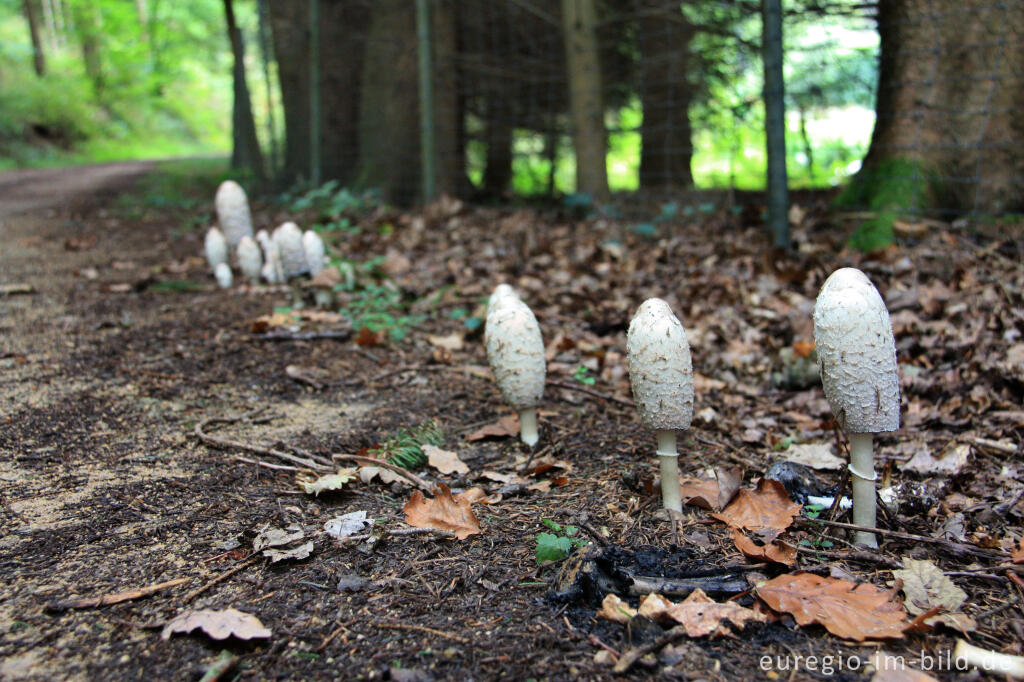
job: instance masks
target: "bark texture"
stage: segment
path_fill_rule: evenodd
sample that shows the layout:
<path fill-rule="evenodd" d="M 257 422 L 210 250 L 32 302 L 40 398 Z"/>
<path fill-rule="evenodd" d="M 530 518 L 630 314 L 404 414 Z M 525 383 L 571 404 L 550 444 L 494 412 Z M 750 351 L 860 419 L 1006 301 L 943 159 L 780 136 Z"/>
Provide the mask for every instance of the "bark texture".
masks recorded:
<path fill-rule="evenodd" d="M 28 25 L 33 49 L 33 65 L 36 75 L 40 77 L 44 76 L 46 71 L 45 55 L 40 33 L 40 25 L 39 10 L 35 0 L 24 0 L 23 4 L 23 8 Z"/>
<path fill-rule="evenodd" d="M 232 168 L 248 168 L 261 181 L 264 177 L 264 172 L 262 156 L 257 135 L 245 73 L 244 46 L 242 35 L 235 19 L 233 8 L 233 0 L 224 0 L 227 30 L 233 56 L 233 91 L 232 130 L 233 146 L 231 164 Z"/>

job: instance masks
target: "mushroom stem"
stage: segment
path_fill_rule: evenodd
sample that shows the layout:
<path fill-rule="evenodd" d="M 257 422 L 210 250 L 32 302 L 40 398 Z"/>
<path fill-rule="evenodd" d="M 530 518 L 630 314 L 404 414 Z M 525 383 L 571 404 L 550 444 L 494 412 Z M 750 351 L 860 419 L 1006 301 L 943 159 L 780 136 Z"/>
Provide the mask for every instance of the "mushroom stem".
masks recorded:
<path fill-rule="evenodd" d="M 521 429 L 520 433 L 522 441 L 529 446 L 532 447 L 537 443 L 539 439 L 536 408 L 526 408 L 518 412 L 519 416 Z"/>
<path fill-rule="evenodd" d="M 1014 678 L 1024 677 L 1024 657 L 986 650 L 972 645 L 961 639 L 957 642 L 954 652 L 955 670 L 963 670 L 970 666 L 977 667 L 987 673 L 1004 675 Z"/>
<path fill-rule="evenodd" d="M 659 457 L 662 486 L 663 508 L 679 512 L 682 512 L 678 465 L 678 456 L 676 440 L 676 431 L 672 429 L 657 429 L 658 446 L 657 453 Z"/>
<path fill-rule="evenodd" d="M 876 509 L 875 482 L 877 478 L 873 466 L 873 433 L 850 433 L 849 437 L 851 458 L 849 469 L 852 480 L 853 506 L 853 521 L 857 525 L 876 528 Z M 877 548 L 877 540 L 875 534 L 865 531 L 858 531 L 855 535 L 855 542 L 871 548 Z"/>

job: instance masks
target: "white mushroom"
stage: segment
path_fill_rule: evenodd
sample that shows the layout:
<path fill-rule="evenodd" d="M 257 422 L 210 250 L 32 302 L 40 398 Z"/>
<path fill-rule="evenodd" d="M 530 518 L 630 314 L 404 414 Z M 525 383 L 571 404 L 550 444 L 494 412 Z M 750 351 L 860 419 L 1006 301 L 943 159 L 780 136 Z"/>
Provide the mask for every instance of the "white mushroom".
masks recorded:
<path fill-rule="evenodd" d="M 517 299 L 520 297 L 510 285 L 502 283 L 497 286 L 492 293 L 488 302 L 487 315 L 489 315 L 495 307 L 497 307 L 502 300 L 508 296 Z"/>
<path fill-rule="evenodd" d="M 286 222 L 274 230 L 272 239 L 278 250 L 284 281 L 308 272 L 308 265 L 306 261 L 306 253 L 303 244 L 303 235 L 301 229 L 293 222 Z"/>
<path fill-rule="evenodd" d="M 244 276 L 253 282 L 257 282 L 260 277 L 263 264 L 263 260 L 260 247 L 252 237 L 246 236 L 239 243 L 237 250 L 237 260 L 239 268 Z"/>
<path fill-rule="evenodd" d="M 215 271 L 218 265 L 227 262 L 228 250 L 226 241 L 223 234 L 215 227 L 211 227 L 207 232 L 205 237 L 204 244 L 206 258 L 211 269 L 211 271 Z"/>
<path fill-rule="evenodd" d="M 262 276 L 269 284 L 283 283 L 285 281 L 281 264 L 280 253 L 277 243 L 271 239 L 267 239 L 265 246 L 264 261 L 261 271 Z"/>
<path fill-rule="evenodd" d="M 528 306 L 514 294 L 492 298 L 492 305 L 487 317 L 485 331 L 485 344 L 489 363 L 502 396 L 519 414 L 521 429 L 521 441 L 532 447 L 539 439 L 536 410 L 544 390 L 546 366 L 542 336 L 537 320 Z"/>
<path fill-rule="evenodd" d="M 214 272 L 218 285 L 219 286 L 224 289 L 231 288 L 233 281 L 233 276 L 230 266 L 226 263 L 222 262 L 217 265 Z"/>
<path fill-rule="evenodd" d="M 302 243 L 304 248 L 306 261 L 310 275 L 314 276 L 324 269 L 326 257 L 326 249 L 323 241 L 319 234 L 311 230 L 307 230 L 302 237 Z"/>
<path fill-rule="evenodd" d="M 692 360 L 684 328 L 667 303 L 656 297 L 645 301 L 638 309 L 630 324 L 627 335 L 627 355 L 632 392 L 640 415 L 645 425 L 656 430 L 662 482 L 663 507 L 681 512 L 681 501 L 676 440 L 676 431 L 689 429 L 692 420 L 694 399 Z"/>
<path fill-rule="evenodd" d="M 873 464 L 872 433 L 898 431 L 900 396 L 895 345 L 889 315 L 881 296 L 864 273 L 854 268 L 843 268 L 834 272 L 826 281 L 817 298 L 814 314 L 814 334 L 824 391 L 839 425 L 848 435 L 850 442 L 854 524 L 876 528 L 875 475 Z M 875 534 L 860 530 L 856 535 L 856 542 L 877 548 Z"/>
<path fill-rule="evenodd" d="M 215 198 L 215 206 L 219 223 L 230 248 L 234 251 L 243 236 L 253 236 L 252 220 L 248 202 L 245 192 L 239 184 L 231 180 L 225 180 L 218 188 Z"/>
<path fill-rule="evenodd" d="M 970 644 L 959 638 L 953 653 L 953 664 L 952 669 L 959 671 L 972 667 L 978 668 L 987 674 L 1005 676 L 1016 679 L 1024 678 L 1024 657 L 984 649 Z"/>

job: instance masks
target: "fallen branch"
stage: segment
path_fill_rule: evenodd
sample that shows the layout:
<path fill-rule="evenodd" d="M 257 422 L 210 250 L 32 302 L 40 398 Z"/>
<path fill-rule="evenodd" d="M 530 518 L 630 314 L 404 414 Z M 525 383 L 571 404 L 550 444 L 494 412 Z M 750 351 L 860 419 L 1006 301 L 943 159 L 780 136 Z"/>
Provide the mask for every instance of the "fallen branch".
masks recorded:
<path fill-rule="evenodd" d="M 640 659 L 650 653 L 660 649 L 676 640 L 687 636 L 686 626 L 679 625 L 672 628 L 656 639 L 651 642 L 629 650 L 623 654 L 613 669 L 614 673 L 621 674 L 626 672 Z"/>
<path fill-rule="evenodd" d="M 685 579 L 677 578 L 667 578 L 640 576 L 632 576 L 632 584 L 629 589 L 629 593 L 634 596 L 646 595 L 655 593 L 670 597 L 686 597 L 696 589 L 700 589 L 705 592 L 736 594 L 747 590 L 751 587 L 746 580 L 734 577 Z"/>
<path fill-rule="evenodd" d="M 216 423 L 236 423 L 242 421 L 248 421 L 252 423 L 260 423 L 260 421 L 268 421 L 271 417 L 265 417 L 258 421 L 252 418 L 262 410 L 235 417 L 216 417 L 203 420 L 194 427 L 194 434 L 196 438 L 206 445 L 222 449 L 237 449 L 256 454 L 274 457 L 297 464 L 309 470 L 316 472 L 329 472 L 334 470 L 332 463 L 314 455 L 307 457 L 301 457 L 272 448 L 264 447 L 214 436 L 204 432 L 207 427 Z"/>
<path fill-rule="evenodd" d="M 73 599 L 56 602 L 47 606 L 48 611 L 62 611 L 68 609 L 75 609 L 90 608 L 115 604 L 137 599 L 151 595 L 159 591 L 180 585 L 189 582 L 192 578 L 185 577 L 137 589 L 125 591 L 120 593 L 103 595 L 98 597 Z"/>
<path fill-rule="evenodd" d="M 854 524 L 818 519 L 812 519 L 798 518 L 797 522 L 804 525 L 822 524 L 828 526 L 858 531 L 866 531 L 889 537 L 916 542 L 922 542 L 942 546 L 956 553 L 963 554 L 971 554 L 993 559 L 1005 559 L 1006 555 L 988 551 L 978 546 L 953 542 L 948 540 L 878 528 L 872 528 Z"/>
<path fill-rule="evenodd" d="M 551 386 L 582 393 L 596 398 L 630 407 L 635 407 L 634 400 L 619 398 L 613 395 L 602 393 L 584 386 L 564 382 L 556 380 L 549 379 L 546 383 Z"/>
<path fill-rule="evenodd" d="M 256 465 L 273 470 L 289 471 L 294 472 L 299 472 L 304 470 L 297 467 L 286 465 L 278 465 L 269 463 L 259 460 L 255 460 L 237 455 L 232 457 L 233 460 Z"/>
<path fill-rule="evenodd" d="M 232 575 L 253 564 L 263 556 L 258 553 L 256 553 L 234 567 L 222 573 L 198 588 L 187 594 L 182 600 L 182 604 L 186 604 L 210 588 Z"/>
<path fill-rule="evenodd" d="M 356 455 L 344 454 L 332 454 L 332 460 L 352 461 L 367 466 L 372 466 L 386 469 L 404 478 L 425 492 L 433 494 L 434 486 L 422 478 L 403 468 L 392 464 L 383 460 Z"/>

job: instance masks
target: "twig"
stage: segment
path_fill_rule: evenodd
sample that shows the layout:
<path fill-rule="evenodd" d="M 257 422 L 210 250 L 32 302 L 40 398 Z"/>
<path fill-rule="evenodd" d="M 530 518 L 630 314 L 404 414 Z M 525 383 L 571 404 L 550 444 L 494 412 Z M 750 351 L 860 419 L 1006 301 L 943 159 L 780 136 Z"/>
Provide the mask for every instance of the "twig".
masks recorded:
<path fill-rule="evenodd" d="M 1020 602 L 1020 597 L 1017 595 L 1013 595 L 1010 600 L 1001 605 L 985 611 L 975 616 L 975 620 L 979 622 L 992 616 L 1000 613 L 1011 608 L 1015 605 Z"/>
<path fill-rule="evenodd" d="M 629 650 L 623 654 L 613 669 L 614 673 L 621 674 L 626 672 L 640 659 L 646 655 L 667 645 L 687 635 L 686 625 L 679 625 L 672 628 L 656 639 L 651 642 Z"/>
<path fill-rule="evenodd" d="M 304 469 L 287 465 L 277 465 L 236 455 L 231 458 L 234 460 L 249 464 L 253 464 L 262 467 L 274 470 L 288 471 L 297 472 L 304 471 Z"/>
<path fill-rule="evenodd" d="M 550 379 L 545 382 L 549 385 L 568 390 L 583 393 L 592 397 L 630 407 L 635 407 L 634 400 L 619 398 L 613 395 L 602 393 L 584 386 L 564 382 Z"/>
<path fill-rule="evenodd" d="M 425 492 L 433 494 L 434 486 L 415 474 L 401 467 L 392 464 L 386 461 L 364 456 L 345 454 L 332 454 L 332 460 L 353 461 L 368 466 L 373 466 L 386 469 L 405 478 Z"/>
<path fill-rule="evenodd" d="M 317 648 L 317 651 L 321 651 L 327 647 L 337 636 L 343 632 L 347 632 L 349 630 L 343 625 L 339 625 L 336 629 L 331 632 L 321 643 Z"/>
<path fill-rule="evenodd" d="M 234 567 L 222 573 L 198 588 L 189 593 L 182 599 L 182 603 L 186 604 L 213 586 L 234 574 L 251 565 L 261 558 L 261 553 L 256 553 Z"/>
<path fill-rule="evenodd" d="M 110 605 L 145 597 L 160 591 L 189 582 L 191 578 L 185 577 L 137 589 L 95 597 L 66 600 L 54 603 L 48 606 L 48 610 L 59 610 L 89 608 Z"/>
<path fill-rule="evenodd" d="M 378 627 L 388 629 L 414 631 L 433 635 L 468 645 L 471 641 L 463 637 L 453 634 L 431 628 L 412 624 L 390 623 L 377 623 Z"/>
<path fill-rule="evenodd" d="M 780 543 L 794 548 L 801 553 L 818 556 L 829 559 L 845 560 L 866 563 L 873 563 L 881 565 L 889 569 L 899 569 L 903 567 L 902 563 L 884 556 L 868 552 L 862 552 L 858 551 L 850 552 L 841 552 L 821 550 L 788 543 L 780 540 Z"/>
<path fill-rule="evenodd" d="M 595 541 L 603 547 L 608 547 L 613 544 L 589 523 L 587 515 L 585 513 L 580 515 L 576 519 L 576 523 L 591 535 Z"/>
<path fill-rule="evenodd" d="M 254 334 L 250 337 L 255 340 L 277 342 L 280 341 L 292 341 L 319 340 L 323 339 L 343 341 L 348 340 L 352 335 L 352 329 L 346 330 L 329 330 L 310 332 L 295 332 L 279 331 L 269 332 L 262 334 Z"/>
<path fill-rule="evenodd" d="M 800 518 L 796 520 L 803 525 L 823 524 L 829 526 L 858 531 L 866 531 L 894 538 L 917 542 L 923 542 L 943 546 L 958 553 L 967 553 L 994 559 L 1004 559 L 1005 555 L 987 551 L 975 545 L 957 543 L 943 539 L 878 528 L 872 528 L 854 524 L 817 519 L 808 519 Z"/>
<path fill-rule="evenodd" d="M 972 443 L 977 446 L 995 451 L 1004 454 L 1012 455 L 1018 453 L 1018 448 L 1014 446 L 1005 444 L 1001 442 L 983 438 L 977 437 L 972 439 Z"/>
<path fill-rule="evenodd" d="M 332 463 L 319 457 L 307 458 L 299 457 L 273 448 L 269 448 L 217 437 L 207 433 L 203 430 L 210 425 L 217 423 L 236 423 L 240 421 L 249 421 L 257 423 L 252 417 L 263 410 L 261 410 L 236 417 L 216 417 L 203 420 L 194 427 L 194 436 L 206 445 L 222 449 L 236 449 L 267 456 L 272 456 L 301 466 L 316 472 L 328 472 L 334 470 Z M 263 420 L 269 420 L 269 416 Z"/>
<path fill-rule="evenodd" d="M 207 670 L 198 682 L 216 682 L 237 664 L 239 657 L 226 650 L 222 650 L 219 656 Z"/>

